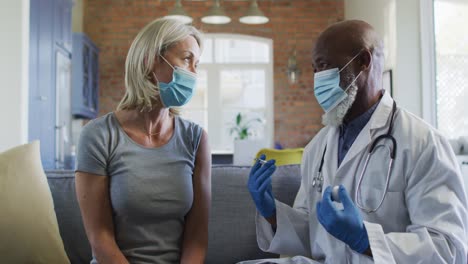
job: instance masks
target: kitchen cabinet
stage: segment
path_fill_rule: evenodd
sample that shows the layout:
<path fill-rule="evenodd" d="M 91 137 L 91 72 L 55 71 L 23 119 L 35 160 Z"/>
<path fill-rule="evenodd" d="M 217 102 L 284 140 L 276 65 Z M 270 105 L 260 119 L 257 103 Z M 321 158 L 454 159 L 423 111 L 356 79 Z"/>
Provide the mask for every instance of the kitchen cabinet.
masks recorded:
<path fill-rule="evenodd" d="M 66 168 L 64 161 L 70 150 L 70 131 L 71 113 L 70 109 L 71 101 L 70 95 L 72 46 L 71 33 L 71 11 L 73 4 L 72 0 L 30 0 L 30 6 L 29 87 L 29 105 L 28 130 L 29 140 L 39 140 L 41 147 L 41 158 L 44 169 L 59 169 Z"/>
<path fill-rule="evenodd" d="M 93 119 L 97 117 L 98 112 L 99 92 L 99 77 L 98 70 L 99 51 L 95 44 L 83 33 L 73 33 L 73 54 L 74 54 L 72 62 L 73 71 L 72 76 L 72 113 L 74 117 L 79 118 Z"/>

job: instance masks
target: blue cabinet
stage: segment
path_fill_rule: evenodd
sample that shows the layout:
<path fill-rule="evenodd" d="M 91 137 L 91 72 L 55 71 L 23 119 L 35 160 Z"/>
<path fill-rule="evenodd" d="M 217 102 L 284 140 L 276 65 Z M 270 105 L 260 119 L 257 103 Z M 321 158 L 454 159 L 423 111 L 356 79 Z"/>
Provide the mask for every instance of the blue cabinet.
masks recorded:
<path fill-rule="evenodd" d="M 99 81 L 98 68 L 99 50 L 89 38 L 84 33 L 73 33 L 73 52 L 72 67 L 73 71 L 72 76 L 72 113 L 74 117 L 90 119 L 96 118 L 98 113 L 99 91 Z"/>
<path fill-rule="evenodd" d="M 71 24 L 72 12 L 72 2 L 69 0 L 55 0 L 54 9 L 54 18 L 56 22 L 54 22 L 54 34 L 55 44 L 60 47 L 70 52 L 72 51 L 72 32 L 71 28 L 72 28 Z"/>
<path fill-rule="evenodd" d="M 30 23 L 29 88 L 29 111 L 28 130 L 29 140 L 39 140 L 41 145 L 41 157 L 44 169 L 50 169 L 63 168 L 63 160 L 69 150 L 66 141 L 70 139 L 70 121 L 71 113 L 62 111 L 71 105 L 69 92 L 71 79 L 70 62 L 72 56 L 71 37 L 71 16 L 72 0 L 30 0 Z"/>

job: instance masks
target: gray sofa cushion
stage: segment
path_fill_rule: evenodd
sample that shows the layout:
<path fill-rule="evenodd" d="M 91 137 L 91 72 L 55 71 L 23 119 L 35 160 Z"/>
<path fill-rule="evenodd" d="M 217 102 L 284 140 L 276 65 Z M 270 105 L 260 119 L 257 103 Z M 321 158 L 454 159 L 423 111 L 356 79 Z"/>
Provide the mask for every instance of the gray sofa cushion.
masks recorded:
<path fill-rule="evenodd" d="M 255 208 L 247 188 L 247 181 L 250 167 L 222 165 L 212 167 L 212 205 L 209 223 L 209 242 L 206 263 L 211 264 L 224 264 L 234 263 L 242 260 L 275 257 L 276 255 L 263 252 L 257 247 L 255 231 Z M 46 171 L 53 198 L 60 231 L 67 254 L 72 264 L 80 264 L 89 263 L 91 256 L 91 250 L 84 229 L 79 208 L 75 194 L 74 175 L 72 171 Z M 279 166 L 272 179 L 273 193 L 277 199 L 287 204 L 292 205 L 300 184 L 300 170 L 299 165 Z"/>
<path fill-rule="evenodd" d="M 91 251 L 89 243 L 87 239 L 81 217 L 80 211 L 75 193 L 74 175 L 72 171 L 46 171 L 48 181 L 52 194 L 54 205 L 59 227 L 60 233 L 62 237 L 63 243 L 71 264 L 79 264 L 90 263 L 91 258 Z"/>
<path fill-rule="evenodd" d="M 253 259 L 277 257 L 277 255 L 262 252 L 258 247 L 256 240 L 255 217 L 256 209 L 247 188 L 247 183 L 250 167 L 230 166 L 214 166 L 212 169 L 212 206 L 209 227 L 209 239 L 208 254 L 206 263 L 210 264 L 229 263 L 235 263 L 242 260 Z M 300 185 L 300 165 L 288 165 L 286 166 L 279 166 L 273 176 L 272 181 L 273 193 L 275 198 L 287 204 L 292 205 Z"/>

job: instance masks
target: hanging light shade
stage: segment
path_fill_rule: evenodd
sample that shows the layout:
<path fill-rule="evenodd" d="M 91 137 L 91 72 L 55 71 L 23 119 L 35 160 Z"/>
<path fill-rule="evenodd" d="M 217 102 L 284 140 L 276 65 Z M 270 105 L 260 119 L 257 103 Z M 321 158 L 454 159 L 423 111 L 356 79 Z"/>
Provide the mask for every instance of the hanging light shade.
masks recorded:
<path fill-rule="evenodd" d="M 192 22 L 193 20 L 185 11 L 181 3 L 181 0 L 176 0 L 176 3 L 174 7 L 169 13 L 169 14 L 165 16 L 165 18 L 169 18 L 176 19 L 180 21 L 185 24 L 188 24 Z"/>
<path fill-rule="evenodd" d="M 245 15 L 241 16 L 239 20 L 241 23 L 250 24 L 263 24 L 268 22 L 269 20 L 259 8 L 256 0 L 252 0 L 251 4 Z"/>
<path fill-rule="evenodd" d="M 223 9 L 220 4 L 219 0 L 215 0 L 215 4 L 212 6 L 207 14 L 201 18 L 202 23 L 213 24 L 226 24 L 230 22 L 231 18 L 226 15 Z"/>

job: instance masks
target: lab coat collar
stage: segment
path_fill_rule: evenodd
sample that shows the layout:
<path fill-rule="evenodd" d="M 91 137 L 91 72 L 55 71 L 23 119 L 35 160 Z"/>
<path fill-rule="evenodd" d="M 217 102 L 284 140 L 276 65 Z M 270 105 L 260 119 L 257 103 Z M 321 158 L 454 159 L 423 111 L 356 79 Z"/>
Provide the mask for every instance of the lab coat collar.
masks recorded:
<path fill-rule="evenodd" d="M 373 115 L 369 121 L 370 125 L 370 130 L 378 129 L 383 127 L 386 126 L 389 120 L 393 105 L 393 100 L 389 94 L 389 93 L 384 90 L 384 92 L 379 104 L 376 110 Z"/>
<path fill-rule="evenodd" d="M 352 160 L 356 156 L 365 148 L 371 143 L 371 131 L 379 129 L 387 125 L 392 109 L 393 104 L 393 100 L 388 93 L 384 91 L 384 93 L 377 107 L 369 121 L 364 127 L 361 131 L 343 160 L 339 167 L 336 175 L 340 178 L 340 168 L 345 167 L 346 163 Z M 334 142 L 335 140 L 337 146 L 338 137 L 334 137 Z M 337 150 L 335 154 L 337 156 Z M 337 166 L 337 163 L 334 164 Z"/>

